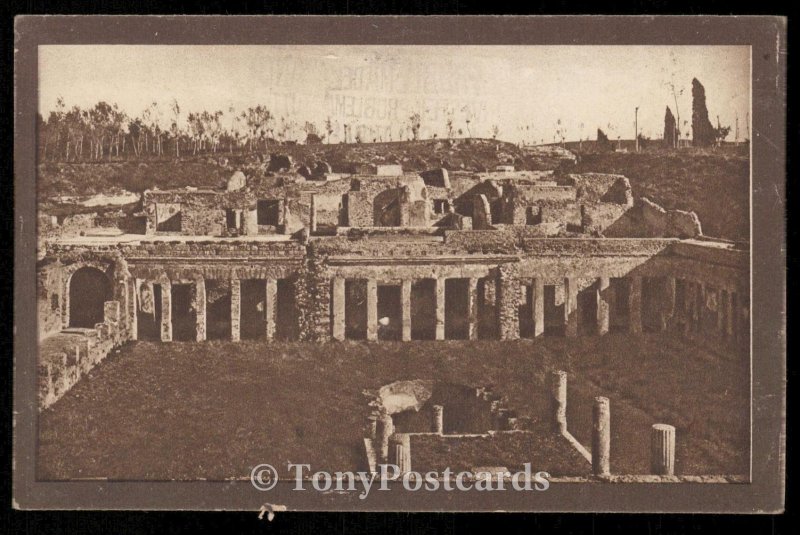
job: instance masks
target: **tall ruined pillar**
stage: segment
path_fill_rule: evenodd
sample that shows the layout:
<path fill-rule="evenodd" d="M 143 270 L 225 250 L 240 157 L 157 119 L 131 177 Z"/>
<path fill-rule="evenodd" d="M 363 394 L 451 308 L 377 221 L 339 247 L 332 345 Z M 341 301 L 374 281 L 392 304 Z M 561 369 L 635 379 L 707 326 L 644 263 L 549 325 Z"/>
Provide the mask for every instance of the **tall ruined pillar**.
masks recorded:
<path fill-rule="evenodd" d="M 550 391 L 552 427 L 554 431 L 563 434 L 567 431 L 567 419 L 566 415 L 567 399 L 567 372 L 559 370 L 550 373 Z"/>
<path fill-rule="evenodd" d="M 69 284 L 71 275 L 64 278 L 62 278 L 60 284 L 59 293 L 61 297 L 61 321 L 62 329 L 66 329 L 70 327 L 70 297 Z"/>
<path fill-rule="evenodd" d="M 610 279 L 607 277 L 600 277 L 597 282 L 597 305 L 596 309 L 597 313 L 597 334 L 602 335 L 608 333 L 609 329 L 610 310 L 612 289 L 610 287 Z"/>
<path fill-rule="evenodd" d="M 728 291 L 728 297 L 726 305 L 726 318 L 725 331 L 726 337 L 733 340 L 735 338 L 734 323 L 734 319 L 737 312 L 735 304 L 736 300 L 736 293 L 733 291 Z"/>
<path fill-rule="evenodd" d="M 532 287 L 532 307 L 534 331 L 534 337 L 541 336 L 544 332 L 544 283 L 543 278 L 539 277 L 534 279 Z"/>
<path fill-rule="evenodd" d="M 642 333 L 642 277 L 638 276 L 633 276 L 629 278 L 630 287 L 629 292 L 629 331 L 633 333 Z"/>
<path fill-rule="evenodd" d="M 473 277 L 468 279 L 468 320 L 469 324 L 468 331 L 468 338 L 471 340 L 478 340 L 478 287 L 477 289 L 478 279 Z"/>
<path fill-rule="evenodd" d="M 277 302 L 277 280 L 273 278 L 266 279 L 265 290 L 265 318 L 266 340 L 273 340 L 275 336 L 276 330 Z"/>
<path fill-rule="evenodd" d="M 609 399 L 605 397 L 596 397 L 593 406 L 593 421 L 592 444 L 591 452 L 593 475 L 604 476 L 610 474 L 610 408 Z"/>
<path fill-rule="evenodd" d="M 435 340 L 445 340 L 445 283 L 446 279 L 440 277 L 436 279 L 435 293 L 436 305 L 436 312 L 435 317 L 436 321 L 435 330 Z"/>
<path fill-rule="evenodd" d="M 664 296 L 665 302 L 662 308 L 662 317 L 661 326 L 662 330 L 665 330 L 673 324 L 673 318 L 675 315 L 676 291 L 676 281 L 675 277 L 666 277 L 664 281 Z"/>
<path fill-rule="evenodd" d="M 130 278 L 128 281 L 128 290 L 129 294 L 128 303 L 128 314 L 129 336 L 131 340 L 138 340 L 138 283 L 136 278 Z"/>
<path fill-rule="evenodd" d="M 481 296 L 485 318 L 491 318 L 491 323 L 487 326 L 492 338 L 498 337 L 499 332 L 497 318 L 498 320 L 497 278 L 492 276 L 483 278 L 483 291 Z"/>
<path fill-rule="evenodd" d="M 691 284 L 692 290 L 692 298 L 691 309 L 692 313 L 691 332 L 698 333 L 701 329 L 701 324 L 702 290 L 701 285 L 695 282 Z"/>
<path fill-rule="evenodd" d="M 333 319 L 333 338 L 336 340 L 345 340 L 346 293 L 346 280 L 338 277 L 333 279 L 333 297 L 332 301 Z"/>
<path fill-rule="evenodd" d="M 401 303 L 402 341 L 411 341 L 411 298 L 412 280 L 403 280 L 401 284 Z"/>
<path fill-rule="evenodd" d="M 309 225 L 309 230 L 311 234 L 316 233 L 317 229 L 317 216 L 316 195 L 312 195 L 310 204 Z"/>
<path fill-rule="evenodd" d="M 696 310 L 697 317 L 697 324 L 696 331 L 699 333 L 703 333 L 705 331 L 704 324 L 705 319 L 706 299 L 706 286 L 702 283 L 698 283 L 697 288 L 697 312 Z"/>
<path fill-rule="evenodd" d="M 565 335 L 568 337 L 576 337 L 578 333 L 578 280 L 574 278 L 564 278 L 564 307 Z"/>
<path fill-rule="evenodd" d="M 725 326 L 725 319 L 724 315 L 726 310 L 727 292 L 722 289 L 716 289 L 717 305 L 717 332 L 720 337 L 724 334 Z"/>
<path fill-rule="evenodd" d="M 395 433 L 390 438 L 390 445 L 392 446 L 393 460 L 398 469 L 401 474 L 405 474 L 411 471 L 411 462 L 410 435 L 406 433 Z"/>
<path fill-rule="evenodd" d="M 104 314 L 104 319 L 103 323 L 108 326 L 110 337 L 115 340 L 118 340 L 120 336 L 121 319 L 122 313 L 122 308 L 118 300 L 104 302 L 104 306 L 103 310 Z"/>
<path fill-rule="evenodd" d="M 683 282 L 683 310 L 676 310 L 675 313 L 680 314 L 683 319 L 683 334 L 688 334 L 692 329 L 692 284 L 691 282 L 685 279 L 681 279 Z"/>
<path fill-rule="evenodd" d="M 507 340 L 515 340 L 519 338 L 519 309 L 520 297 L 519 266 L 515 263 L 503 264 L 498 268 L 498 319 L 500 339 Z"/>
<path fill-rule="evenodd" d="M 196 342 L 205 341 L 207 332 L 207 309 L 206 288 L 205 279 L 202 276 L 195 281 L 194 290 L 194 303 L 196 318 Z"/>
<path fill-rule="evenodd" d="M 377 283 L 376 279 L 368 279 L 367 284 L 367 340 L 378 340 L 378 324 L 377 301 Z"/>
<path fill-rule="evenodd" d="M 171 283 L 168 279 L 161 282 L 161 340 L 165 342 L 172 341 L 171 287 Z"/>
<path fill-rule="evenodd" d="M 231 287 L 230 303 L 231 305 L 231 317 L 230 321 L 231 329 L 231 340 L 235 342 L 240 341 L 241 305 L 241 284 L 240 280 L 236 278 L 232 278 L 230 283 Z"/>
<path fill-rule="evenodd" d="M 386 462 L 388 459 L 390 438 L 394 433 L 394 427 L 393 420 L 391 415 L 384 414 L 380 416 L 376 423 L 376 442 L 375 447 L 379 461 Z"/>

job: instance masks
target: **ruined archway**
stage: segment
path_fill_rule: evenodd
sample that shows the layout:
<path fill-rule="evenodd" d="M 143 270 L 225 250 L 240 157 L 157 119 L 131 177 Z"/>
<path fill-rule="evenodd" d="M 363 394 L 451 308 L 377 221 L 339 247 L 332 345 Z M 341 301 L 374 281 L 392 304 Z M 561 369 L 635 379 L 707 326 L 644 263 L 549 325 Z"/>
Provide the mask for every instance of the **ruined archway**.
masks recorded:
<path fill-rule="evenodd" d="M 400 226 L 401 222 L 399 195 L 398 190 L 393 188 L 383 191 L 374 197 L 373 204 L 373 225 L 380 227 L 395 227 Z"/>
<path fill-rule="evenodd" d="M 94 328 L 95 324 L 104 322 L 104 303 L 113 299 L 112 283 L 108 276 L 98 268 L 86 266 L 76 270 L 69 279 L 69 327 L 84 328 Z"/>

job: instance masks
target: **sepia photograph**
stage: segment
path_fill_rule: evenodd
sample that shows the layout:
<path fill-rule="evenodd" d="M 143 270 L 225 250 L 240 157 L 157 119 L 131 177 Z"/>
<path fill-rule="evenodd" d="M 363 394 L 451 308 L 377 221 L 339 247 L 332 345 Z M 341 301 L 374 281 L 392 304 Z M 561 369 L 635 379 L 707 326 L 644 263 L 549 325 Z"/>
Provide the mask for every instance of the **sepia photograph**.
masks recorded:
<path fill-rule="evenodd" d="M 35 349 L 23 372 L 35 389 L 29 392 L 32 479 L 43 485 L 221 484 L 248 497 L 224 506 L 270 514 L 283 510 L 371 508 L 407 510 L 465 510 L 462 493 L 484 502 L 483 508 L 536 510 L 552 493 L 610 492 L 712 495 L 747 491 L 754 482 L 754 415 L 754 355 L 753 208 L 755 119 L 752 46 L 745 44 L 543 44 L 161 43 L 44 43 L 35 47 L 31 168 L 35 165 L 35 241 L 30 242 L 35 290 L 26 303 L 35 319 L 26 334 Z M 607 503 L 565 499 L 547 509 L 609 510 Z M 784 373 L 785 354 L 762 354 L 775 374 Z M 696 510 L 733 507 L 723 497 Z M 782 438 L 770 435 L 770 447 L 783 451 Z M 294 496 L 319 501 L 313 506 L 294 504 Z M 781 428 L 783 412 L 771 412 Z"/>

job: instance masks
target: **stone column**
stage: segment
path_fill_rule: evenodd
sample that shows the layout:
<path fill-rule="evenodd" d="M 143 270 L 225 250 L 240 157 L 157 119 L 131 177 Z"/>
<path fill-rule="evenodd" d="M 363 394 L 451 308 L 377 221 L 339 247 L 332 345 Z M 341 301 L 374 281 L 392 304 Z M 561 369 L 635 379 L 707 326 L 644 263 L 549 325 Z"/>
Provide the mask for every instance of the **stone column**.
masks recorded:
<path fill-rule="evenodd" d="M 376 431 L 376 444 L 374 446 L 380 460 L 385 462 L 388 458 L 389 450 L 389 440 L 394 431 L 393 419 L 391 415 L 383 415 L 377 420 Z"/>
<path fill-rule="evenodd" d="M 533 280 L 532 293 L 532 305 L 534 329 L 534 337 L 541 336 L 544 332 L 544 282 L 542 278 L 537 278 Z"/>
<path fill-rule="evenodd" d="M 591 454 L 592 460 L 593 475 L 610 475 L 610 410 L 609 399 L 605 397 L 596 397 L 593 408 L 593 423 L 592 446 Z"/>
<path fill-rule="evenodd" d="M 368 417 L 367 433 L 369 437 L 373 442 L 373 448 L 375 444 L 377 439 L 377 427 L 378 415 L 373 414 Z"/>
<path fill-rule="evenodd" d="M 576 337 L 578 333 L 578 304 L 577 302 L 578 290 L 577 286 L 578 282 L 576 278 L 564 278 L 564 309 L 565 335 L 568 337 Z"/>
<path fill-rule="evenodd" d="M 167 280 L 160 282 L 161 290 L 161 340 L 165 342 L 172 341 L 172 330 L 171 307 L 171 282 Z"/>
<path fill-rule="evenodd" d="M 66 329 L 70 327 L 70 291 L 71 274 L 65 278 L 62 277 L 62 280 L 60 285 L 61 307 L 61 317 L 62 329 Z"/>
<path fill-rule="evenodd" d="M 273 340 L 275 336 L 276 330 L 277 304 L 277 280 L 273 278 L 270 278 L 265 280 L 265 316 L 266 340 Z"/>
<path fill-rule="evenodd" d="M 471 340 L 478 340 L 478 287 L 477 289 L 478 279 L 473 277 L 474 278 L 469 278 L 468 287 L 468 315 L 469 325 L 468 338 Z"/>
<path fill-rule="evenodd" d="M 519 267 L 517 263 L 509 263 L 507 264 L 501 264 L 498 268 L 498 297 L 497 314 L 500 339 L 505 340 L 514 340 L 519 339 L 519 314 L 520 292 Z"/>
<path fill-rule="evenodd" d="M 376 279 L 368 279 L 367 284 L 367 340 L 378 340 L 378 324 L 377 301 L 377 283 Z"/>
<path fill-rule="evenodd" d="M 206 290 L 205 279 L 201 277 L 195 281 L 194 290 L 194 302 L 196 318 L 196 342 L 205 341 L 207 333 L 207 309 Z"/>
<path fill-rule="evenodd" d="M 412 280 L 403 280 L 401 284 L 401 302 L 402 338 L 401 336 L 402 341 L 411 341 L 411 300 Z"/>
<path fill-rule="evenodd" d="M 312 233 L 316 233 L 317 229 L 317 214 L 316 199 L 316 195 L 312 195 L 310 204 L 309 225 L 309 231 Z"/>
<path fill-rule="evenodd" d="M 691 314 L 692 312 L 691 321 L 691 326 L 690 331 L 696 333 L 700 331 L 700 312 L 702 296 L 701 295 L 701 287 L 699 283 L 695 283 L 691 283 L 692 291 Z"/>
<path fill-rule="evenodd" d="M 332 301 L 333 319 L 333 338 L 340 341 L 345 339 L 346 325 L 345 321 L 346 315 L 346 280 L 338 277 L 333 279 L 333 297 Z"/>
<path fill-rule="evenodd" d="M 716 291 L 717 297 L 717 331 L 720 336 L 724 335 L 725 329 L 725 315 L 727 304 L 727 292 L 721 288 Z"/>
<path fill-rule="evenodd" d="M 104 302 L 104 323 L 108 326 L 111 339 L 117 340 L 120 334 L 120 327 L 121 309 L 120 302 L 116 300 Z"/>
<path fill-rule="evenodd" d="M 432 432 L 442 435 L 443 433 L 443 413 L 444 407 L 441 405 L 433 405 Z"/>
<path fill-rule="evenodd" d="M 728 305 L 727 312 L 726 333 L 729 338 L 736 341 L 737 335 L 736 337 L 735 323 L 738 312 L 737 300 L 737 295 L 735 291 L 729 291 Z"/>
<path fill-rule="evenodd" d="M 673 319 L 675 315 L 676 291 L 676 281 L 675 277 L 666 277 L 664 282 L 665 286 L 665 302 L 662 308 L 662 320 L 661 324 L 662 330 L 669 328 L 674 324 Z"/>
<path fill-rule="evenodd" d="M 597 282 L 597 330 L 597 334 L 603 335 L 609 332 L 609 326 L 611 299 L 610 279 L 607 277 L 600 277 Z"/>
<path fill-rule="evenodd" d="M 699 333 L 703 333 L 705 329 L 704 328 L 704 311 L 706 307 L 706 289 L 704 283 L 697 283 L 697 309 L 696 313 L 697 317 L 697 324 L 696 331 Z"/>
<path fill-rule="evenodd" d="M 675 449 L 675 427 L 664 424 L 655 424 L 652 426 L 651 443 L 651 470 L 654 475 L 670 476 L 674 475 Z"/>
<path fill-rule="evenodd" d="M 406 433 L 396 433 L 390 437 L 390 443 L 392 447 L 394 464 L 396 464 L 400 473 L 403 474 L 407 473 L 411 471 L 410 435 Z"/>
<path fill-rule="evenodd" d="M 231 287 L 230 301 L 231 307 L 231 317 L 230 321 L 231 329 L 231 340 L 235 342 L 240 341 L 240 324 L 241 320 L 240 316 L 241 312 L 241 284 L 239 279 L 233 278 L 230 283 Z"/>
<path fill-rule="evenodd" d="M 491 318 L 490 329 L 490 337 L 499 337 L 499 331 L 498 318 L 497 277 L 490 277 L 483 278 L 483 290 L 481 296 L 485 318 Z"/>
<path fill-rule="evenodd" d="M 129 325 L 129 336 L 131 340 L 138 340 L 138 283 L 136 278 L 129 279 L 128 290 L 129 294 L 128 303 Z"/>
<path fill-rule="evenodd" d="M 633 276 L 629 278 L 629 331 L 632 333 L 642 333 L 642 307 L 641 303 L 642 299 L 642 277 L 638 276 Z"/>
<path fill-rule="evenodd" d="M 694 283 L 688 279 L 684 279 L 685 294 L 684 309 L 684 315 L 686 324 L 684 333 L 689 334 L 693 331 L 694 321 L 694 306 L 695 302 L 694 287 Z"/>
<path fill-rule="evenodd" d="M 566 409 L 567 403 L 567 373 L 564 371 L 553 371 L 550 375 L 550 386 L 551 408 L 552 426 L 553 430 L 563 434 L 567 429 Z"/>
<path fill-rule="evenodd" d="M 435 295 L 436 297 L 436 315 L 435 340 L 445 340 L 445 279 L 440 277 L 436 279 Z"/>

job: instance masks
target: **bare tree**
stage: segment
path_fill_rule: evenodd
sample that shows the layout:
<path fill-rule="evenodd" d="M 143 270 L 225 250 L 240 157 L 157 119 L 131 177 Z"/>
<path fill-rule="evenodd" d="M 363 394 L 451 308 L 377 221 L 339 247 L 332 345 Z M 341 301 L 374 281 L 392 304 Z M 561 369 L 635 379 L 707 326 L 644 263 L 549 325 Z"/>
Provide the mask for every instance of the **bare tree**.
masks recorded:
<path fill-rule="evenodd" d="M 329 115 L 326 119 L 325 124 L 325 130 L 327 134 L 327 139 L 329 144 L 331 141 L 331 137 L 334 132 L 334 126 L 330 117 Z"/>
<path fill-rule="evenodd" d="M 273 119 L 271 112 L 265 106 L 259 105 L 255 107 L 250 107 L 247 111 L 242 112 L 241 116 L 247 126 L 248 132 L 248 142 L 249 150 L 253 151 L 253 142 L 257 143 L 258 139 L 263 139 L 265 150 L 268 150 L 267 132 L 269 131 L 269 126 Z"/>
<path fill-rule="evenodd" d="M 415 141 L 418 140 L 421 126 L 421 115 L 417 112 L 413 112 L 409 118 L 409 129 L 412 135 L 412 139 Z"/>
<path fill-rule="evenodd" d="M 453 137 L 454 127 L 453 115 L 454 113 L 453 109 L 448 106 L 445 110 L 445 117 L 446 121 L 445 123 L 447 135 L 448 139 Z"/>
<path fill-rule="evenodd" d="M 177 99 L 173 98 L 172 102 L 170 107 L 173 115 L 173 122 L 171 126 L 171 131 L 175 140 L 176 158 L 180 157 L 179 145 L 180 137 L 180 113 L 181 111 Z"/>
<path fill-rule="evenodd" d="M 468 105 L 465 105 L 461 111 L 464 112 L 466 128 L 468 137 L 472 138 L 471 137 L 470 125 L 474 118 L 474 112 L 470 109 Z"/>

